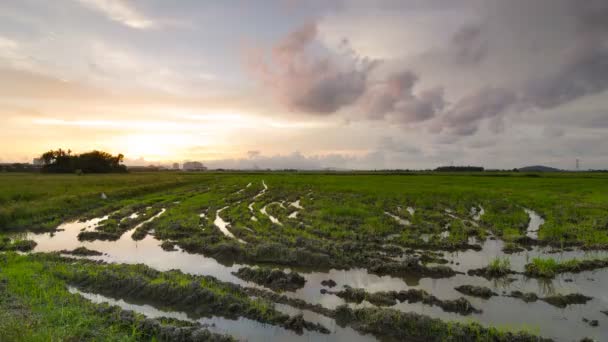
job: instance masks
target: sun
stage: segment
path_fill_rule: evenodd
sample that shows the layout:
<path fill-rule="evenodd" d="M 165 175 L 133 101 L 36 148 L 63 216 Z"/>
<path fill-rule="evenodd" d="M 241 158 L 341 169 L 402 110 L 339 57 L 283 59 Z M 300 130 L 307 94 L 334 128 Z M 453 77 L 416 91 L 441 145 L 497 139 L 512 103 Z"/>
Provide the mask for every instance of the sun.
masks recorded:
<path fill-rule="evenodd" d="M 163 160 L 169 160 L 174 158 L 179 150 L 187 144 L 186 138 L 182 136 L 174 134 L 132 134 L 122 137 L 118 144 L 126 157 L 131 158 L 143 158 L 150 161 Z"/>

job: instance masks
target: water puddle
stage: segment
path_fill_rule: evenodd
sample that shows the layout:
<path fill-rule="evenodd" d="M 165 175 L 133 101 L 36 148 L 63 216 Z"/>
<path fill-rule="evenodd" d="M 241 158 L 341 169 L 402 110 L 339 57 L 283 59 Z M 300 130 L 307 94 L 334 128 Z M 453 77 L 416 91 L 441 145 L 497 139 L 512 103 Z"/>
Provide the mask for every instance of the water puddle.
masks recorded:
<path fill-rule="evenodd" d="M 98 294 L 81 291 L 75 287 L 69 286 L 68 291 L 73 294 L 78 294 L 90 301 L 97 304 L 103 303 L 107 303 L 113 306 L 118 306 L 125 310 L 129 310 L 143 314 L 149 318 L 161 318 L 163 317 L 176 319 L 191 322 L 195 322 L 195 320 L 189 318 L 186 313 L 170 311 L 163 311 L 145 303 L 141 305 L 128 303 L 121 299 L 115 299 Z"/>
<path fill-rule="evenodd" d="M 102 295 L 81 291 L 73 287 L 69 287 L 69 292 L 78 294 L 94 303 L 105 303 L 118 306 L 125 310 L 130 310 L 144 315 L 149 318 L 159 318 L 164 317 L 177 319 L 190 322 L 198 322 L 211 332 L 230 335 L 240 341 L 328 341 L 348 341 L 355 338 L 355 341 L 367 341 L 370 339 L 359 339 L 359 335 L 353 329 L 333 329 L 334 333 L 330 335 L 326 335 L 315 332 L 305 331 L 302 335 L 298 335 L 292 331 L 281 327 L 262 323 L 243 317 L 233 320 L 221 317 L 214 317 L 194 319 L 184 312 L 168 311 L 161 310 L 149 304 L 135 304 L 127 302 L 122 299 L 117 299 Z M 282 312 L 289 313 L 288 306 L 282 305 L 280 308 Z M 343 331 L 351 334 L 342 334 Z"/>
<path fill-rule="evenodd" d="M 343 342 L 354 341 L 360 342 L 369 341 L 378 341 L 373 336 L 367 335 L 363 335 L 348 327 L 340 327 L 334 319 L 324 316 L 308 310 L 303 310 L 283 304 L 275 304 L 275 309 L 280 312 L 290 315 L 295 315 L 302 314 L 304 319 L 311 322 L 320 324 L 329 329 L 331 333 L 330 336 L 317 334 L 320 341 L 345 341 Z M 315 336 L 315 341 L 318 339 Z"/>
<path fill-rule="evenodd" d="M 274 204 L 276 203 L 281 205 L 282 207 L 282 203 L 277 202 L 273 202 L 264 206 L 260 211 L 263 215 L 267 216 L 271 221 L 273 223 L 282 226 L 282 223 L 275 217 L 267 213 L 267 209 L 266 211 L 268 205 Z"/>
<path fill-rule="evenodd" d="M 256 199 L 261 196 L 265 194 L 268 189 L 268 187 L 263 179 L 262 184 L 264 188 L 263 190 L 262 190 L 257 194 L 252 198 L 255 199 Z"/>
<path fill-rule="evenodd" d="M 241 239 L 235 237 L 228 229 L 229 223 L 225 221 L 220 217 L 220 213 L 224 210 L 228 208 L 228 206 L 225 207 L 220 209 L 216 212 L 216 217 L 214 221 L 214 225 L 217 226 L 224 235 L 229 237 L 235 239 L 241 243 L 246 244 L 246 242 Z"/>
<path fill-rule="evenodd" d="M 480 205 L 479 204 L 479 209 L 476 207 L 472 207 L 471 209 L 471 213 L 473 216 L 473 220 L 478 222 L 485 213 L 485 209 Z"/>
<path fill-rule="evenodd" d="M 392 218 L 400 224 L 400 225 L 407 226 L 411 225 L 410 221 L 406 219 L 400 218 L 402 217 L 397 216 L 385 211 L 384 214 Z"/>
<path fill-rule="evenodd" d="M 298 209 L 305 209 L 301 206 L 299 198 L 297 201 L 290 203 L 290 206 L 292 206 Z"/>
<path fill-rule="evenodd" d="M 529 215 L 530 219 L 527 229 L 526 235 L 530 238 L 536 240 L 538 237 L 538 232 L 540 228 L 541 225 L 545 223 L 545 220 L 538 214 L 532 210 L 525 208 L 524 207 L 524 211 Z"/>
<path fill-rule="evenodd" d="M 333 279 L 338 285 L 333 290 L 340 290 L 344 285 L 365 289 L 369 292 L 406 290 L 412 288 L 422 289 L 442 299 L 455 299 L 464 296 L 477 308 L 484 312 L 467 317 L 445 312 L 439 308 L 421 304 L 400 303 L 392 307 L 404 311 L 412 311 L 438 318 L 449 320 L 466 321 L 475 320 L 488 325 L 509 326 L 512 330 L 525 327 L 558 341 L 571 341 L 586 336 L 600 340 L 608 334 L 608 324 L 605 316 L 599 311 L 608 309 L 608 293 L 603 285 L 608 284 L 608 269 L 560 275 L 553 280 L 528 279 L 522 275 L 510 276 L 511 280 L 491 280 L 459 274 L 451 278 L 436 279 L 411 277 L 376 276 L 360 268 L 345 270 L 330 270 L 326 272 L 299 271 L 307 280 L 304 287 L 293 293 L 284 294 L 332 309 L 345 302 L 335 295 L 320 294 L 322 280 Z M 140 241 L 130 239 L 134 229 L 126 233 L 117 241 L 78 241 L 77 236 L 81 229 L 95 227 L 104 217 L 83 222 L 69 222 L 62 224 L 57 232 L 41 234 L 28 233 L 26 238 L 38 242 L 34 252 L 71 250 L 81 246 L 102 252 L 102 256 L 89 257 L 89 259 L 131 264 L 142 263 L 161 271 L 176 269 L 192 274 L 212 275 L 220 280 L 251 287 L 257 287 L 230 274 L 245 265 L 224 266 L 215 259 L 182 251 L 168 252 L 160 248 L 160 242 L 150 234 Z M 529 251 L 512 254 L 503 254 L 504 241 L 489 239 L 481 242 L 482 251 L 442 252 L 450 267 L 461 272 L 484 267 L 496 257 L 508 257 L 513 270 L 522 272 L 526 264 L 536 257 L 551 257 L 561 260 L 608 257 L 608 252 L 587 252 L 575 250 L 549 254 L 550 248 L 534 247 Z M 341 330 L 330 322 L 323 322 L 333 333 L 329 335 L 307 333 L 301 337 L 283 329 L 245 320 L 232 321 L 212 318 L 204 322 L 216 324 L 217 329 L 226 329 L 231 335 L 248 340 L 286 340 L 357 341 L 368 338 L 347 329 Z M 515 290 L 537 293 L 541 297 L 551 294 L 581 293 L 595 298 L 585 305 L 573 305 L 560 309 L 543 302 L 529 303 L 501 295 Z M 457 285 L 475 285 L 488 287 L 500 295 L 487 300 L 466 296 L 454 290 Z M 532 231 L 537 231 L 543 222 L 541 216 L 528 213 L 531 218 Z M 600 320 L 600 327 L 592 327 L 581 321 L 582 317 Z M 428 234 L 419 234 L 422 239 L 429 238 Z M 283 310 L 296 310 L 289 307 Z"/>

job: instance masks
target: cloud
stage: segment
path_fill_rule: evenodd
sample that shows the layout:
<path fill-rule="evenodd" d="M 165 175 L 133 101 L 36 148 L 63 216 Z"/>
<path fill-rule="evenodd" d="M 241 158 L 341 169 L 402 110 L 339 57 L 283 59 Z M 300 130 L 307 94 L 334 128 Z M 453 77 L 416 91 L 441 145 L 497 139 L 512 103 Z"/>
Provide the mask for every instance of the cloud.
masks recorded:
<path fill-rule="evenodd" d="M 577 99 L 584 96 L 602 92 L 608 88 L 608 46 L 595 45 L 601 42 L 589 42 L 584 45 L 579 44 L 568 60 L 560 69 L 553 73 L 543 77 L 531 79 L 528 83 L 525 89 L 525 102 L 543 109 L 550 109 Z"/>
<path fill-rule="evenodd" d="M 478 90 L 462 95 L 452 106 L 447 106 L 430 128 L 430 132 L 463 136 L 476 134 L 482 122 L 487 121 L 489 130 L 496 133 L 504 131 L 506 118 L 512 113 L 520 114 L 517 120 L 524 120 L 540 110 L 551 110 L 587 96 L 598 94 L 608 90 L 608 24 L 600 18 L 608 17 L 608 4 L 604 1 L 593 1 L 578 2 L 559 0 L 556 1 L 514 2 L 489 1 L 479 12 L 481 24 L 477 25 L 466 24 L 452 36 L 452 40 L 442 51 L 444 59 L 439 58 L 433 62 L 446 62 L 447 55 L 456 63 L 448 69 L 455 75 L 463 75 L 457 63 L 475 68 L 467 71 L 485 81 L 477 82 Z M 536 15 L 549 11 L 545 16 Z"/>
<path fill-rule="evenodd" d="M 120 23 L 126 26 L 136 29 L 146 29 L 153 28 L 155 25 L 154 21 L 148 18 L 131 6 L 130 2 L 123 0 L 76 0 L 91 9 L 102 13 L 112 20 Z"/>
<path fill-rule="evenodd" d="M 411 155 L 419 155 L 423 152 L 419 148 L 407 142 L 403 142 L 399 141 L 392 137 L 388 136 L 380 139 L 380 141 L 377 148 L 379 151 L 395 153 Z"/>
<path fill-rule="evenodd" d="M 563 128 L 554 126 L 545 126 L 543 129 L 543 137 L 548 138 L 557 138 L 562 137 L 566 134 Z"/>
<path fill-rule="evenodd" d="M 257 157 L 260 156 L 261 152 L 257 150 L 249 150 L 251 151 L 247 151 L 247 155 L 249 159 L 252 159 Z"/>
<path fill-rule="evenodd" d="M 517 97 L 515 93 L 507 89 L 488 87 L 481 89 L 477 92 L 461 99 L 456 103 L 445 113 L 441 119 L 438 132 L 441 132 L 444 128 L 449 130 L 449 132 L 458 135 L 471 135 L 475 133 L 478 128 L 477 124 L 480 120 L 490 118 L 497 118 L 517 102 Z"/>
<path fill-rule="evenodd" d="M 401 123 L 420 122 L 431 118 L 437 113 L 442 110 L 445 104 L 443 93 L 443 88 L 439 87 L 422 91 L 419 95 L 414 94 L 413 89 L 419 79 L 415 73 L 409 70 L 389 74 L 385 80 L 370 86 L 362 100 L 363 109 L 367 114 L 367 116 L 373 119 L 382 119 L 388 116 L 394 120 Z"/>
<path fill-rule="evenodd" d="M 348 45 L 345 40 L 344 45 L 345 54 L 340 55 L 329 52 L 315 54 L 312 50 L 317 33 L 316 23 L 309 23 L 292 32 L 274 46 L 267 62 L 263 51 L 252 51 L 248 57 L 249 68 L 261 83 L 267 87 L 290 109 L 315 114 L 330 114 L 357 101 L 366 90 L 366 84 L 369 73 L 377 63 L 364 58 L 347 54 Z"/>
<path fill-rule="evenodd" d="M 479 25 L 464 25 L 452 37 L 450 43 L 452 50 L 452 57 L 457 62 L 466 65 L 480 63 L 485 57 L 487 53 L 488 47 L 487 41 L 483 37 L 483 27 Z"/>

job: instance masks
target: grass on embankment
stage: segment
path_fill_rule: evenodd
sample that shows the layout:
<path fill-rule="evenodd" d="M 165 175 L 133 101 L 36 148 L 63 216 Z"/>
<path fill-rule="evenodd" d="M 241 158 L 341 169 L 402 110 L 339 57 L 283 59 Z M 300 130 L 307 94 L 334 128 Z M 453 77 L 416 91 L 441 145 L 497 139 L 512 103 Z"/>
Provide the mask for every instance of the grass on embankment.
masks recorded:
<path fill-rule="evenodd" d="M 69 293 L 65 282 L 59 279 L 47 270 L 43 261 L 26 256 L 22 256 L 12 253 L 0 255 L 0 341 L 72 341 L 85 340 L 118 341 L 135 341 L 139 339 L 139 332 L 130 327 L 115 323 L 108 323 L 105 317 L 99 315 L 95 305 L 77 295 Z"/>
<path fill-rule="evenodd" d="M 25 331 L 36 340 L 41 332 L 47 331 L 48 340 L 81 339 L 88 339 L 86 333 L 94 332 L 93 326 L 106 323 L 96 320 L 90 323 L 86 320 L 89 314 L 94 315 L 96 306 L 81 300 L 67 291 L 67 285 L 71 285 L 89 292 L 152 304 L 168 311 L 176 311 L 185 312 L 193 319 L 216 316 L 232 319 L 243 317 L 278 326 L 300 333 L 305 329 L 329 333 L 324 327 L 304 320 L 301 316 L 289 316 L 276 310 L 273 303 L 264 299 L 251 297 L 237 285 L 220 281 L 212 277 L 188 275 L 176 270 L 164 272 L 160 272 L 144 265 L 110 264 L 100 264 L 86 260 L 77 260 L 61 257 L 56 254 L 44 254 L 20 255 L 10 253 L 0 256 L 5 259 L 0 269 L 0 279 L 4 279 L 8 287 L 2 294 L 25 302 L 25 306 L 31 313 L 32 329 Z M 3 300 L 0 307 L 12 317 L 19 317 L 19 312 L 10 311 L 11 303 Z M 19 327 L 9 322 L 7 327 L 0 329 L 8 334 L 19 334 Z M 66 325 L 62 320 L 70 320 L 74 316 L 82 316 L 79 320 Z M 0 331 L 0 341 L 4 341 L 2 336 Z M 150 330 L 144 331 L 149 336 Z M 70 324 L 75 324 L 74 330 Z"/>
<path fill-rule="evenodd" d="M 566 272 L 574 273 L 608 267 L 608 258 L 596 259 L 574 259 L 559 261 L 552 258 L 534 258 L 531 263 L 525 264 L 525 274 L 530 277 L 547 278 L 552 278 L 561 273 L 568 273 Z"/>

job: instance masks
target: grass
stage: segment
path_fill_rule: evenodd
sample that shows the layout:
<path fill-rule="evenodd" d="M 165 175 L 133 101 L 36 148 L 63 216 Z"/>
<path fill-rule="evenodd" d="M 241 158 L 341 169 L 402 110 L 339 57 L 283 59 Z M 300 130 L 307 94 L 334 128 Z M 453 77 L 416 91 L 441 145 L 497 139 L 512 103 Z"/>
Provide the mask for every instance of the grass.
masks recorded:
<path fill-rule="evenodd" d="M 530 208 L 542 215 L 546 221 L 539 231 L 539 239 L 554 245 L 583 245 L 590 248 L 608 248 L 607 214 L 608 198 L 602 194 L 608 192 L 607 176 L 603 174 L 567 173 L 543 174 L 536 177 L 513 173 L 453 174 L 429 174 L 419 173 L 395 175 L 377 174 L 255 173 L 148 173 L 119 175 L 66 175 L 0 174 L 0 231 L 47 230 L 70 218 L 110 216 L 95 229 L 81 234 L 82 239 L 115 239 L 164 208 L 165 214 L 139 228 L 136 238 L 142 238 L 151 230 L 159 240 L 169 240 L 186 251 L 201 253 L 231 262 L 272 263 L 293 266 L 318 267 L 322 265 L 340 268 L 371 265 L 391 261 L 381 248 L 387 239 L 403 247 L 453 251 L 479 248 L 468 243 L 472 235 L 483 241 L 489 232 L 511 244 L 524 236 L 529 219 L 523 208 Z M 243 245 L 222 234 L 213 224 L 217 210 L 226 206 L 221 217 L 230 223 L 229 229 L 238 238 L 248 243 Z M 481 206 L 486 210 L 479 221 L 474 222 L 471 208 Z M 260 210 L 263 206 L 283 224 L 274 224 Z M 412 225 L 404 226 L 384 212 L 409 220 Z M 298 210 L 288 204 L 299 199 L 304 210 Z M 269 186 L 268 191 L 254 199 L 263 189 L 262 180 Z M 411 216 L 404 208 L 412 206 L 417 211 Z M 287 217 L 295 211 L 299 211 L 296 219 Z M 106 193 L 108 200 L 101 199 L 100 192 Z M 136 219 L 128 217 L 134 213 L 140 214 Z M 445 236 L 446 226 L 450 234 Z"/>
<path fill-rule="evenodd" d="M 145 300 L 169 311 L 186 311 L 192 316 L 222 316 L 234 319 L 243 316 L 269 324 L 283 324 L 289 317 L 275 310 L 272 303 L 264 299 L 250 297 L 240 288 L 211 277 L 188 275 L 178 271 L 159 272 L 143 265 L 102 264 L 65 259 L 52 254 L 19 255 L 12 252 L 0 256 L 2 262 L 0 270 L 0 341 L 102 340 L 125 341 L 147 340 L 134 326 L 125 326 L 100 314 L 98 306 L 67 290 L 67 285 L 73 285 L 88 291 L 135 300 Z"/>
<path fill-rule="evenodd" d="M 505 275 L 511 272 L 511 264 L 509 258 L 505 257 L 501 258 L 502 257 L 497 257 L 493 259 L 492 259 L 488 265 L 487 268 L 487 272 L 492 275 L 498 276 L 501 275 Z"/>
<path fill-rule="evenodd" d="M 450 208 L 457 217 L 470 220 L 470 207 L 482 205 L 485 210 L 480 222 L 505 240 L 514 240 L 524 235 L 528 218 L 523 208 L 530 208 L 541 214 L 546 220 L 539 233 L 539 238 L 553 243 L 574 242 L 590 245 L 608 244 L 606 208 L 608 201 L 602 194 L 608 192 L 607 176 L 603 174 L 544 174 L 539 177 L 511 174 L 451 175 L 447 174 L 377 175 L 356 174 L 334 175 L 274 173 L 256 174 L 230 174 L 145 173 L 122 175 L 87 175 L 79 177 L 72 175 L 0 174 L 0 230 L 49 229 L 70 218 L 111 206 L 115 209 L 122 209 L 127 205 L 149 200 L 155 195 L 161 202 L 164 196 L 194 189 L 210 188 L 214 194 L 208 198 L 206 207 L 215 208 L 252 197 L 262 189 L 261 181 L 265 180 L 271 190 L 259 198 L 261 205 L 277 201 L 293 201 L 299 199 L 307 210 L 303 219 L 315 230 L 332 238 L 351 238 L 354 234 L 377 233 L 385 234 L 400 233 L 399 225 L 383 215 L 385 210 L 396 214 L 396 208 L 415 207 L 416 213 L 410 219 L 415 230 L 425 233 L 439 234 L 446 222 L 455 221 L 443 214 L 443 209 Z M 228 213 L 239 225 L 248 226 L 251 215 L 245 202 L 241 207 Z M 271 210 L 283 223 L 290 211 L 273 206 Z M 270 227 L 268 219 L 262 216 L 260 226 Z M 108 201 L 100 198 L 102 192 L 108 196 Z M 410 241 L 414 238 L 404 235 L 404 239 Z M 313 195 L 305 196 L 311 190 Z M 252 186 L 245 188 L 250 181 Z"/>
<path fill-rule="evenodd" d="M 532 259 L 532 262 L 526 265 L 525 270 L 526 275 L 533 277 L 546 278 L 554 278 L 558 273 L 573 272 L 578 272 L 587 270 L 591 270 L 599 268 L 608 267 L 608 258 L 600 259 L 579 259 L 561 260 L 559 261 L 553 258 L 542 258 L 538 257 Z"/>
<path fill-rule="evenodd" d="M 138 332 L 130 327 L 110 323 L 96 311 L 96 307 L 81 297 L 68 292 L 65 283 L 46 270 L 44 262 L 25 256 L 20 256 L 13 253 L 9 253 L 0 256 L 3 261 L 0 267 L 0 279 L 3 283 L 0 290 L 0 341 L 49 341 L 88 340 L 111 341 L 138 341 Z"/>
<path fill-rule="evenodd" d="M 67 220 L 109 216 L 83 237 L 115 240 L 164 209 L 163 214 L 138 228 L 137 239 L 152 234 L 163 242 L 177 245 L 187 252 L 204 254 L 227 264 L 238 263 L 284 265 L 316 270 L 357 267 L 392 266 L 397 271 L 401 265 L 395 260 L 405 248 L 446 251 L 477 248 L 470 239 L 473 235 L 481 242 L 490 232 L 513 247 L 525 235 L 529 218 L 523 208 L 534 210 L 545 219 L 538 236 L 541 242 L 555 246 L 576 245 L 592 249 L 608 247 L 608 175 L 601 173 L 559 173 L 530 175 L 513 173 L 441 174 L 424 173 L 392 174 L 347 173 L 343 174 L 299 173 L 151 173 L 116 175 L 83 175 L 0 174 L 0 250 L 26 250 L 31 244 L 13 234 L 17 232 L 52 230 Z M 0 265 L 0 277 L 8 278 L 8 298 L 3 297 L 0 324 L 0 340 L 48 340 L 83 339 L 134 340 L 138 335 L 95 314 L 95 307 L 64 290 L 66 283 L 89 279 L 91 284 L 138 279 L 150 288 L 166 287 L 184 294 L 195 280 L 222 303 L 233 303 L 267 322 L 274 322 L 279 317 L 270 302 L 249 297 L 233 288 L 204 277 L 195 278 L 175 272 L 148 273 L 143 267 L 122 265 L 102 266 L 78 262 L 72 266 L 42 258 L 21 256 L 8 252 L 8 265 Z M 525 267 L 531 276 L 553 277 L 557 274 L 608 266 L 607 260 L 558 260 L 538 258 Z M 509 258 L 497 258 L 490 261 L 485 271 L 499 275 L 510 273 Z M 226 236 L 214 226 L 217 210 L 228 206 L 220 215 L 229 223 L 229 230 L 246 245 Z M 474 220 L 471 207 L 484 207 L 485 213 L 478 221 Z M 266 206 L 268 212 L 283 224 L 274 224 L 259 210 Z M 405 226 L 386 212 L 411 222 Z M 298 209 L 288 204 L 298 200 L 305 209 Z M 268 185 L 268 190 L 254 199 L 263 189 L 262 180 Z M 413 215 L 407 212 L 407 206 L 416 209 Z M 297 210 L 297 218 L 288 217 Z M 114 294 L 118 289 L 104 289 Z"/>

